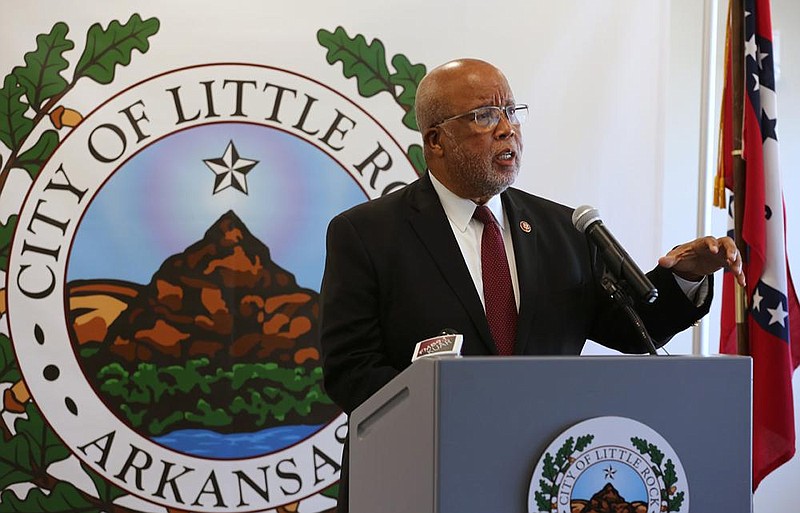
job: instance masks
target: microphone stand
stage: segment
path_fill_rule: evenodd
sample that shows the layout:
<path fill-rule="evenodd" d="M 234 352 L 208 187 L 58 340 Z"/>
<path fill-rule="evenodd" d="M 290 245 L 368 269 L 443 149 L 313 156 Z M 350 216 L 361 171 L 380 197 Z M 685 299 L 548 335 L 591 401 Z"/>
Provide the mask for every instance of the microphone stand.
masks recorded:
<path fill-rule="evenodd" d="M 608 294 L 623 310 L 634 326 L 648 352 L 652 355 L 658 355 L 655 345 L 644 324 L 640 317 L 633 307 L 633 301 L 630 295 L 619 280 L 609 271 L 605 269 L 601 282 L 603 288 Z"/>

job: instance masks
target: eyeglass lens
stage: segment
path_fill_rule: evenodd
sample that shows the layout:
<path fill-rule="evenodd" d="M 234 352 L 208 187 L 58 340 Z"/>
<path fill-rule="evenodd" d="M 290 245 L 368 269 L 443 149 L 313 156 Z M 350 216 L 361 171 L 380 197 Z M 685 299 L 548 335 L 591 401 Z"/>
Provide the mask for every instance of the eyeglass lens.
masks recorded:
<path fill-rule="evenodd" d="M 475 123 L 480 127 L 485 128 L 494 127 L 499 123 L 502 111 L 505 111 L 507 117 L 510 123 L 517 125 L 524 123 L 526 119 L 528 110 L 527 105 L 512 105 L 504 107 L 491 106 L 475 111 Z"/>

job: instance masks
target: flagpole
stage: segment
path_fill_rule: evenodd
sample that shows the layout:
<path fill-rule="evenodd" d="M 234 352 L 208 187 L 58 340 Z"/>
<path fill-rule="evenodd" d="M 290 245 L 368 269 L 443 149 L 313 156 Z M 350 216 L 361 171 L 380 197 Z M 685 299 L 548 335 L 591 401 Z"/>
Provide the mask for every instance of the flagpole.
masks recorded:
<path fill-rule="evenodd" d="M 743 159 L 743 134 L 745 81 L 744 64 L 744 9 L 743 0 L 731 0 L 729 21 L 730 25 L 731 65 L 733 112 L 732 120 L 733 126 L 733 146 L 734 206 L 734 225 L 735 241 L 741 255 L 746 255 L 746 245 L 742 236 L 746 187 L 745 163 Z M 746 290 L 737 283 L 735 287 L 735 306 L 737 341 L 737 352 L 741 355 L 749 355 L 750 351 L 747 324 L 747 303 Z"/>

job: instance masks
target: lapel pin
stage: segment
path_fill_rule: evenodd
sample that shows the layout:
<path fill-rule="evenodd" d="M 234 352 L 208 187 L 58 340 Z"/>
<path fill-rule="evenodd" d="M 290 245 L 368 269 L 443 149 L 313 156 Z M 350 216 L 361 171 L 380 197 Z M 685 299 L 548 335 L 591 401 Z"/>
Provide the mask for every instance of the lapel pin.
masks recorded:
<path fill-rule="evenodd" d="M 519 225 L 522 230 L 526 233 L 530 233 L 532 229 L 531 225 L 526 221 L 522 220 L 524 221 L 520 221 Z"/>

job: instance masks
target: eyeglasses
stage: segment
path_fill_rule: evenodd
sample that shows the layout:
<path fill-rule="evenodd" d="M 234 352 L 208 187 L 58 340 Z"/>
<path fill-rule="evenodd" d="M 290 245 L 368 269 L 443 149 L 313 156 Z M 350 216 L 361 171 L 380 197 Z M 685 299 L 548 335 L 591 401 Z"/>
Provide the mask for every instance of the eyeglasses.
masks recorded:
<path fill-rule="evenodd" d="M 450 121 L 471 116 L 475 127 L 481 131 L 488 131 L 494 129 L 500 120 L 502 114 L 504 112 L 510 124 L 519 126 L 526 121 L 528 113 L 528 104 L 515 104 L 517 105 L 497 106 L 485 106 L 460 114 L 445 119 L 432 126 L 435 127 Z"/>

